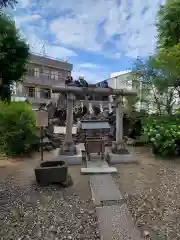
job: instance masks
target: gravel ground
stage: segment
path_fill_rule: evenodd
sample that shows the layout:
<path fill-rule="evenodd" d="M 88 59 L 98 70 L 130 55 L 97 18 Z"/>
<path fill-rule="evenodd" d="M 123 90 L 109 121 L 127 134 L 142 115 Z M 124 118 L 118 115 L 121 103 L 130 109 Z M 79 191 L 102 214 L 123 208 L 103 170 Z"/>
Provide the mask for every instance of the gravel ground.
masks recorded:
<path fill-rule="evenodd" d="M 137 226 L 141 228 L 145 235 L 149 235 L 151 240 L 176 240 L 180 239 L 180 162 L 178 159 L 174 160 L 170 159 L 166 160 L 155 159 L 147 148 L 136 148 L 136 154 L 138 158 L 139 164 L 120 165 L 118 168 L 118 175 L 114 175 L 115 181 L 124 195 L 130 210 L 136 222 Z"/>
<path fill-rule="evenodd" d="M 92 239 L 100 239 L 97 225 L 97 221 L 89 190 L 87 179 L 83 176 L 80 175 L 80 169 L 77 167 L 70 169 L 70 174 L 74 182 L 74 186 L 64 189 L 59 186 L 39 187 L 35 182 L 33 168 L 37 160 L 29 159 L 24 162 L 20 162 L 16 164 L 13 167 L 8 165 L 7 167 L 0 168 L 0 240 L 28 240 L 33 239 L 50 240 L 73 239 Z"/>

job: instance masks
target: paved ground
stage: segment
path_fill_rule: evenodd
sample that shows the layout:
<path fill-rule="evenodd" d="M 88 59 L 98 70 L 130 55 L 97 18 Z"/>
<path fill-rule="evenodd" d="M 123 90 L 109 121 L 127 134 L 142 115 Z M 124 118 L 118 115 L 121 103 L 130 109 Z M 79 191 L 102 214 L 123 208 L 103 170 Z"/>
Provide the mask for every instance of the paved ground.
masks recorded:
<path fill-rule="evenodd" d="M 74 185 L 66 189 L 57 186 L 45 187 L 39 187 L 34 180 L 34 174 L 33 169 L 39 161 L 38 153 L 34 158 L 12 163 L 11 165 L 6 165 L 4 160 L 3 167 L 0 168 L 0 240 L 25 240 L 36 239 L 46 240 L 81 239 L 85 240 L 88 239 L 100 239 L 99 236 L 98 225 L 94 207 L 91 199 L 91 195 L 88 183 L 88 177 L 80 175 L 80 166 L 70 167 L 69 172 L 73 179 Z M 51 154 L 46 154 L 45 158 L 49 158 Z"/>
<path fill-rule="evenodd" d="M 127 204 L 136 222 L 136 225 L 139 226 L 142 231 L 149 231 L 152 240 L 180 240 L 180 163 L 179 159 L 169 159 L 163 160 L 153 157 L 150 150 L 147 148 L 136 148 L 136 154 L 139 164 L 126 164 L 116 165 L 119 174 L 113 175 L 117 185 L 126 199 Z"/>
<path fill-rule="evenodd" d="M 103 174 L 99 175 L 90 175 L 90 183 L 93 200 L 94 204 L 96 207 L 96 211 L 99 221 L 100 235 L 103 240 L 124 240 L 128 239 L 135 240 L 141 240 L 141 235 L 139 229 L 136 227 L 134 222 L 125 202 L 123 201 L 123 197 L 120 191 L 116 185 L 111 175 L 112 174 Z"/>
<path fill-rule="evenodd" d="M 119 205 L 114 205 L 101 207 L 97 207 L 96 210 L 100 223 L 99 222 L 101 236 L 103 240 L 110 240 L 108 239 L 115 240 L 142 240 L 139 230 L 137 228 L 134 223 L 127 207 L 126 204 L 117 204 Z"/>
<path fill-rule="evenodd" d="M 136 226 L 140 228 L 142 232 L 149 232 L 152 240 L 180 240 L 180 164 L 179 160 L 162 160 L 154 158 L 147 148 L 136 148 L 136 154 L 140 164 L 122 164 L 118 166 L 118 174 L 113 175 L 116 184 L 126 201 L 119 201 L 114 199 L 108 200 L 108 186 L 107 189 L 107 194 L 100 194 L 100 197 L 105 199 L 97 206 L 97 214 L 100 220 L 99 225 L 95 213 L 88 182 L 89 176 L 80 175 L 80 167 L 70 167 L 70 173 L 74 181 L 74 186 L 67 189 L 62 189 L 56 186 L 45 188 L 39 188 L 34 181 L 34 177 L 33 168 L 39 161 L 38 153 L 34 159 L 26 159 L 26 161 L 9 162 L 6 167 L 6 160 L 2 161 L 0 165 L 0 239 L 5 240 L 40 239 L 44 240 L 59 239 L 100 239 L 99 235 L 98 226 L 104 232 L 106 237 L 113 233 L 112 240 L 118 239 L 119 235 L 123 239 L 127 239 L 127 231 L 118 233 L 117 230 L 128 229 L 128 226 L 133 226 L 129 228 L 137 233 L 137 229 L 134 224 L 129 213 L 130 212 L 135 220 Z M 129 230 L 132 239 L 136 239 L 134 233 Z M 47 160 L 51 154 L 46 154 Z M 117 218 L 122 221 L 117 223 Z M 99 180 L 101 184 L 104 182 Z M 111 217 L 114 216 L 114 221 Z M 129 222 L 127 225 L 127 218 Z"/>

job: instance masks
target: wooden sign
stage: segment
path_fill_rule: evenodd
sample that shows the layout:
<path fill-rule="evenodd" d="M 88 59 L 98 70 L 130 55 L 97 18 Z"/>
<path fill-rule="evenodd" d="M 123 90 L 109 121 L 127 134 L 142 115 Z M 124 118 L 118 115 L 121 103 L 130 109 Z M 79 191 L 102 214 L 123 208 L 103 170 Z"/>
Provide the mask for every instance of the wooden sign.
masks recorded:
<path fill-rule="evenodd" d="M 42 109 L 38 110 L 36 112 L 36 126 L 39 127 L 44 127 L 48 126 L 48 112 L 46 110 Z"/>

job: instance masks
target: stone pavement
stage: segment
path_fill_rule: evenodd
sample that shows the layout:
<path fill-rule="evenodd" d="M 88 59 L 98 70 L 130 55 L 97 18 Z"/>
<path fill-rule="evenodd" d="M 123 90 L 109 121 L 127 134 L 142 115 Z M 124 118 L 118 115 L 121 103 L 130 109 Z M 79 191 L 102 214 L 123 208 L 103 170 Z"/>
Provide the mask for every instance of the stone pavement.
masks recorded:
<path fill-rule="evenodd" d="M 131 216 L 127 208 L 126 204 L 121 204 L 123 205 L 116 205 L 100 207 L 96 207 L 96 211 L 99 221 L 99 225 L 101 237 L 102 240 L 140 240 L 142 239 L 140 233 L 136 227 L 135 226 Z"/>
<path fill-rule="evenodd" d="M 140 232 L 133 221 L 132 217 L 128 209 L 126 204 L 120 191 L 117 187 L 111 175 L 112 174 L 103 174 L 99 175 L 91 175 L 89 180 L 91 189 L 92 197 L 96 210 L 97 215 L 99 222 L 99 227 L 102 240 L 142 240 Z"/>
<path fill-rule="evenodd" d="M 90 177 L 90 181 L 91 189 L 93 196 L 95 204 L 95 205 L 99 205 L 105 201 L 118 201 L 123 199 L 122 195 L 116 185 L 110 174 L 102 174 L 100 175 L 95 175 Z"/>

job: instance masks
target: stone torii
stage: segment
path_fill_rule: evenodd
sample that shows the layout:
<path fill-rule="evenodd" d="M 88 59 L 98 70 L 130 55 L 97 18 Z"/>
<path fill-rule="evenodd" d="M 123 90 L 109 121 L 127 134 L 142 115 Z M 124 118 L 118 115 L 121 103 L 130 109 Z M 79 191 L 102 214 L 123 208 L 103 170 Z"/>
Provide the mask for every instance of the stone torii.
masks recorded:
<path fill-rule="evenodd" d="M 70 153 L 75 152 L 74 150 L 75 148 L 72 137 L 73 114 L 73 102 L 75 99 L 75 95 L 79 94 L 82 95 L 88 95 L 92 94 L 97 95 L 102 95 L 106 96 L 115 95 L 116 111 L 116 140 L 113 144 L 114 149 L 119 150 L 122 148 L 123 136 L 123 96 L 132 96 L 137 95 L 137 92 L 132 90 L 124 89 L 101 88 L 100 87 L 96 88 L 86 87 L 64 86 L 55 86 L 51 89 L 53 93 L 60 93 L 65 92 L 67 95 L 67 109 L 66 130 L 66 135 L 65 139 L 64 146 L 63 146 L 66 151 Z"/>

